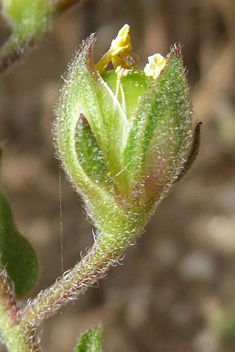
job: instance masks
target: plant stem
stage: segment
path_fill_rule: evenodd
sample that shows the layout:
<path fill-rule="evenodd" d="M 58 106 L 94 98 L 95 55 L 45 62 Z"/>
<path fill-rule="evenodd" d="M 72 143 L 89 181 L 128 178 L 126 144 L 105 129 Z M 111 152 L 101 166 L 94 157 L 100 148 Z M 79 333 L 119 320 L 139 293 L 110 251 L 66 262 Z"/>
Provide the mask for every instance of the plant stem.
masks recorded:
<path fill-rule="evenodd" d="M 28 48 L 30 48 L 39 37 L 44 34 L 44 30 L 39 33 L 27 33 L 27 36 L 25 36 L 20 39 L 13 33 L 6 42 L 0 49 L 0 74 L 5 71 L 21 58 Z M 49 14 L 52 19 L 66 10 L 73 5 L 77 3 L 83 2 L 83 0 L 48 0 L 49 4 Z M 49 26 L 46 28 L 49 29 Z"/>
<path fill-rule="evenodd" d="M 80 294 L 85 292 L 89 287 L 103 277 L 104 277 L 110 266 L 118 261 L 124 249 L 130 241 L 130 237 L 125 235 L 117 237 L 113 235 L 104 236 L 100 235 L 98 239 L 84 258 L 70 271 L 64 274 L 62 278 L 54 283 L 51 287 L 42 292 L 33 300 L 26 307 L 20 314 L 21 326 L 25 328 L 34 328 L 38 326 L 47 318 L 52 315 L 63 305 L 69 301 L 77 298 Z"/>
<path fill-rule="evenodd" d="M 36 339 L 35 329 L 31 329 L 27 330 L 23 329 L 18 323 L 17 318 L 17 313 L 19 310 L 18 303 L 7 281 L 7 278 L 3 270 L 0 273 L 0 325 L 1 329 L 2 337 L 7 348 L 9 352 L 39 352 L 41 351 Z"/>
<path fill-rule="evenodd" d="M 28 48 L 32 46 L 34 44 L 34 40 L 33 39 L 25 41 L 26 40 L 22 40 L 20 44 L 17 43 L 13 35 L 7 40 L 7 42 L 1 47 L 0 54 L 0 74 L 6 70 L 10 67 L 17 61 L 18 61 Z"/>

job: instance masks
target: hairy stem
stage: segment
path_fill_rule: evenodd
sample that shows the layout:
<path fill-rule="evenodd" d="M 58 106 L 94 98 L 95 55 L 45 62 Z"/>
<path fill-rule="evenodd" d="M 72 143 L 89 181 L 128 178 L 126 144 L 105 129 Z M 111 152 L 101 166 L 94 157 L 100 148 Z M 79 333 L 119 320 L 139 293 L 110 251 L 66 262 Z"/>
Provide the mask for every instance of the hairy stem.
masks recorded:
<path fill-rule="evenodd" d="M 118 261 L 124 249 L 130 241 L 130 237 L 123 235 L 118 238 L 109 234 L 110 235 L 104 236 L 100 235 L 98 240 L 95 243 L 91 249 L 73 269 L 65 274 L 62 278 L 54 283 L 51 287 L 40 293 L 35 299 L 28 303 L 28 305 L 24 310 L 20 312 L 21 326 L 27 329 L 37 327 L 47 318 L 52 315 L 63 305 L 69 301 L 77 298 L 80 294 L 85 292 L 89 287 L 103 277 L 104 277 L 110 266 Z M 107 237 L 109 237 L 109 245 L 107 245 Z"/>
<path fill-rule="evenodd" d="M 17 61 L 18 61 L 28 48 L 31 47 L 34 43 L 34 39 L 22 40 L 20 44 L 16 43 L 16 42 L 13 36 L 12 35 L 2 47 L 0 50 L 0 73 L 4 72 L 6 70 L 10 67 Z"/>
<path fill-rule="evenodd" d="M 3 270 L 0 273 L 0 321 L 1 331 L 2 337 L 7 348 L 9 352 L 39 352 L 41 351 L 40 347 L 37 342 L 36 334 L 35 333 L 35 329 L 28 329 L 27 331 L 21 327 L 18 323 L 17 318 L 17 313 L 19 309 L 17 302 L 13 293 L 8 283 L 7 278 Z"/>

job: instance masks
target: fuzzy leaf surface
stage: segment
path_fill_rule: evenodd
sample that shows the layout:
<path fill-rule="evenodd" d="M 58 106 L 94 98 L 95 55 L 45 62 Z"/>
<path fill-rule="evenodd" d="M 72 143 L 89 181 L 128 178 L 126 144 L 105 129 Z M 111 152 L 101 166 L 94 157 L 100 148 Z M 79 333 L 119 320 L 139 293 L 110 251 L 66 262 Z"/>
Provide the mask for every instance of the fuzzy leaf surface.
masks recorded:
<path fill-rule="evenodd" d="M 78 344 L 76 347 L 75 352 L 102 352 L 101 343 L 101 339 L 102 331 L 101 327 L 95 327 L 97 328 L 92 328 L 90 329 L 82 335 Z"/>
<path fill-rule="evenodd" d="M 1 266 L 4 267 L 7 273 L 9 280 L 13 287 L 17 297 L 25 296 L 35 283 L 38 275 L 38 264 L 35 252 L 28 240 L 19 233 L 15 226 L 10 206 L 0 190 L 0 258 Z"/>

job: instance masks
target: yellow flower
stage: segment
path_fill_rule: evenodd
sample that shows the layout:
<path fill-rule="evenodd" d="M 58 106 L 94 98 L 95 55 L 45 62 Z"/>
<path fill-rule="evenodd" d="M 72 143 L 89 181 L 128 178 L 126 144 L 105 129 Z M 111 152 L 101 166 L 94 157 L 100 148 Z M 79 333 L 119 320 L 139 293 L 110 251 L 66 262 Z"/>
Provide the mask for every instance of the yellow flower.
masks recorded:
<path fill-rule="evenodd" d="M 165 66 L 167 60 L 160 54 L 155 54 L 147 58 L 149 63 L 145 66 L 144 71 L 147 77 L 148 76 L 152 76 L 154 80 L 155 79 L 158 77 L 162 70 Z"/>
<path fill-rule="evenodd" d="M 120 66 L 125 69 L 130 68 L 134 66 L 138 63 L 139 59 L 138 55 L 132 51 L 132 47 L 130 42 L 129 29 L 130 29 L 129 25 L 125 24 L 119 31 L 117 37 L 112 42 L 109 50 L 104 54 L 100 60 L 96 65 L 96 69 L 101 73 L 103 73 L 106 67 L 111 60 L 115 69 Z"/>

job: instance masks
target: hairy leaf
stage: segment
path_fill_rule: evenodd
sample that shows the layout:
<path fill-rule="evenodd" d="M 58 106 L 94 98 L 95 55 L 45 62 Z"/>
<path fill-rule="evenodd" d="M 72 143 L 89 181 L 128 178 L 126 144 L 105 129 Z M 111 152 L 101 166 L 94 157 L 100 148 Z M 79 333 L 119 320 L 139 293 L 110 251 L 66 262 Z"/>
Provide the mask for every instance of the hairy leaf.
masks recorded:
<path fill-rule="evenodd" d="M 102 330 L 100 326 L 93 328 L 90 329 L 82 335 L 78 344 L 76 347 L 75 352 L 102 352 L 101 344 L 101 340 Z"/>
<path fill-rule="evenodd" d="M 12 285 L 17 297 L 21 297 L 27 294 L 30 289 L 34 286 L 38 275 L 38 264 L 35 252 L 28 240 L 21 235 L 15 227 L 11 209 L 8 202 L 0 191 L 0 260 L 1 266 L 5 268 L 10 282 Z"/>

